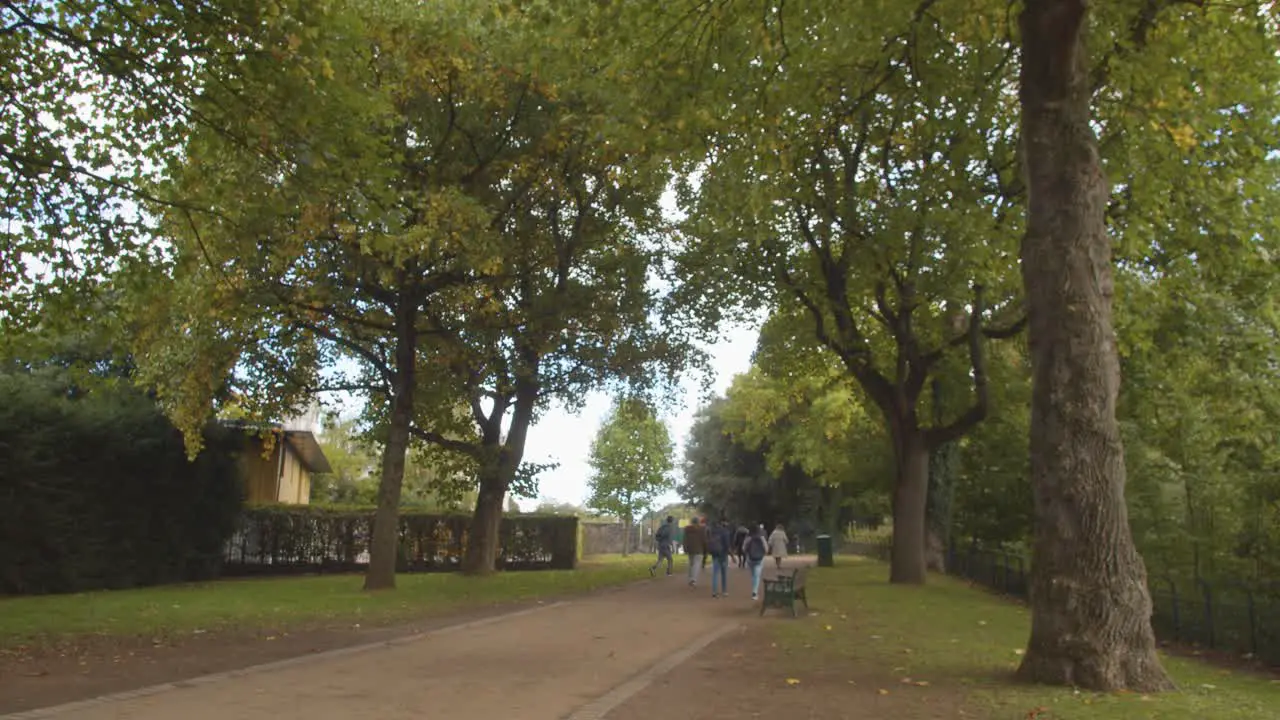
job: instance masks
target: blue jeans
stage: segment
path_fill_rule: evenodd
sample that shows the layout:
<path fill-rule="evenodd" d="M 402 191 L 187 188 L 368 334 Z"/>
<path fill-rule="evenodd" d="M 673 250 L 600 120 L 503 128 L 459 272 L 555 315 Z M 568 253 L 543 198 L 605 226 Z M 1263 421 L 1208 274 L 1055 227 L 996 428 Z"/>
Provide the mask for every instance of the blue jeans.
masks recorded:
<path fill-rule="evenodd" d="M 712 590 L 713 594 L 723 594 L 727 592 L 727 578 L 728 556 L 712 556 Z"/>
<path fill-rule="evenodd" d="M 753 597 L 758 595 L 762 575 L 763 559 L 759 561 L 748 561 L 751 574 L 751 591 Z"/>

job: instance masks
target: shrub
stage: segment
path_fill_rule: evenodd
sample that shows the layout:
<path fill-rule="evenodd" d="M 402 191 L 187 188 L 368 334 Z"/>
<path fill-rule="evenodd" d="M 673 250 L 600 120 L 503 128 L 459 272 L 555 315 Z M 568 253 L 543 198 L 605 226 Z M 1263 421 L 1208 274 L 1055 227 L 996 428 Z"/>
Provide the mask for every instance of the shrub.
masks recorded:
<path fill-rule="evenodd" d="M 147 396 L 125 383 L 108 383 L 85 390 L 54 376 L 5 372 L 0 375 L 0 593 L 42 593 L 130 587 L 216 576 L 225 544 L 242 501 L 231 449 L 236 441 L 218 429 L 209 430 L 206 451 L 194 462 L 188 461 L 181 436 Z"/>

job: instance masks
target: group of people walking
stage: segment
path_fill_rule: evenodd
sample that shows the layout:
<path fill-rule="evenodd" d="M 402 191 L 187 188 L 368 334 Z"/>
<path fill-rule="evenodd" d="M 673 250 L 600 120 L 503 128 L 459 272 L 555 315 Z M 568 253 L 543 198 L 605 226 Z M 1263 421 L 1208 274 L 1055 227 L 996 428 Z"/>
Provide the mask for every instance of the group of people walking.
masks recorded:
<path fill-rule="evenodd" d="M 764 561 L 769 555 L 774 558 L 776 567 L 780 569 L 787 552 L 789 541 L 781 523 L 766 538 L 764 525 L 760 524 L 750 530 L 744 526 L 732 529 L 728 520 L 724 519 L 713 525 L 695 516 L 683 530 L 683 549 L 688 558 L 688 583 L 690 587 L 696 587 L 702 570 L 709 560 L 711 565 L 711 583 L 712 597 L 716 598 L 726 595 L 729 563 L 734 561 L 739 568 L 749 568 L 751 573 L 751 598 L 758 599 Z M 677 529 L 674 516 L 668 516 L 655 534 L 658 558 L 649 570 L 654 576 L 665 560 L 667 576 L 673 575 L 674 553 Z"/>

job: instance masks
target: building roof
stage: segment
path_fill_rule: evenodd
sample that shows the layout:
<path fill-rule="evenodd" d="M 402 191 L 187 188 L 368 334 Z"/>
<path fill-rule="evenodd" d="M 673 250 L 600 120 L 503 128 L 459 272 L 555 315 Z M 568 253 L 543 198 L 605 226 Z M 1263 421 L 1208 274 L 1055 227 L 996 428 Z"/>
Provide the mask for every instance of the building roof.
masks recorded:
<path fill-rule="evenodd" d="M 292 447 L 306 468 L 312 473 L 321 474 L 332 473 L 332 468 L 322 450 L 313 432 L 307 431 L 288 430 L 283 432 L 285 441 Z"/>
<path fill-rule="evenodd" d="M 222 425 L 248 433 L 259 432 L 270 432 L 281 433 L 285 442 L 292 448 L 308 471 L 317 474 L 325 474 L 334 472 L 319 444 L 315 434 L 308 430 L 284 430 L 280 426 L 266 427 L 254 425 L 236 420 L 223 420 Z"/>

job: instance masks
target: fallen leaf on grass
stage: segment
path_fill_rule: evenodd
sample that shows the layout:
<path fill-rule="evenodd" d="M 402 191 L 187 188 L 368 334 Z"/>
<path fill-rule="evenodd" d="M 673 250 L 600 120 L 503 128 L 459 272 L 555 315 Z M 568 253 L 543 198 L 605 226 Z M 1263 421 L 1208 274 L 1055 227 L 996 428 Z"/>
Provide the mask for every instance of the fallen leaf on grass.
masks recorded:
<path fill-rule="evenodd" d="M 884 696 L 890 695 L 890 691 L 886 689 L 882 688 L 878 690 L 878 694 Z"/>
<path fill-rule="evenodd" d="M 1025 650 L 1020 648 L 1014 650 L 1013 653 L 1020 656 L 1025 654 Z"/>
<path fill-rule="evenodd" d="M 826 625 L 825 628 L 826 631 L 830 631 L 834 628 L 830 625 Z"/>
<path fill-rule="evenodd" d="M 921 687 L 927 687 L 930 685 L 929 681 L 921 680 L 912 683 L 916 686 Z"/>
<path fill-rule="evenodd" d="M 792 686 L 798 685 L 801 681 L 796 678 L 787 678 L 785 681 L 787 685 Z"/>

